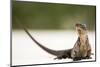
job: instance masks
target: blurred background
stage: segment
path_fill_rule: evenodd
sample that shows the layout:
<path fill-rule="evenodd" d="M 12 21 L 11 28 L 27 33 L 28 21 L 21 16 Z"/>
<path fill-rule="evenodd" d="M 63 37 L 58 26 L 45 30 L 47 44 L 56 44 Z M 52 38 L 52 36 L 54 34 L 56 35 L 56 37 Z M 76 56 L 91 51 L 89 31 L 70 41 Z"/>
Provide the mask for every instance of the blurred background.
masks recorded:
<path fill-rule="evenodd" d="M 38 30 L 45 29 L 69 29 L 71 30 L 75 28 L 73 27 L 75 24 L 76 23 L 82 23 L 86 24 L 89 30 L 93 30 L 95 29 L 96 17 L 96 8 L 95 6 L 91 6 L 87 5 L 88 6 L 78 5 L 64 4 L 48 3 L 32 2 L 25 2 L 17 1 L 13 1 L 12 6 L 12 28 L 15 29 L 20 29 L 20 28 L 16 23 L 19 21 L 27 26 L 28 28 L 33 29 L 40 29 Z"/>
<path fill-rule="evenodd" d="M 22 28 L 19 22 L 25 25 L 28 29 L 28 30 L 35 39 L 42 44 L 47 47 L 54 50 L 63 50 L 68 49 L 73 47 L 76 41 L 78 36 L 75 30 L 75 23 L 81 23 L 86 24 L 89 31 L 88 34 L 89 39 L 92 49 L 92 53 L 94 53 L 94 55 L 92 55 L 92 59 L 86 60 L 81 60 L 84 61 L 94 61 L 95 59 L 95 34 L 96 16 L 96 7 L 91 5 L 80 5 L 66 4 L 50 3 L 36 2 L 18 1 L 13 0 L 12 3 L 12 65 L 20 65 L 33 64 L 37 64 L 54 63 L 71 62 L 72 62 L 72 59 L 66 59 L 58 60 L 54 60 L 55 56 L 49 54 L 43 50 L 32 41 Z"/>

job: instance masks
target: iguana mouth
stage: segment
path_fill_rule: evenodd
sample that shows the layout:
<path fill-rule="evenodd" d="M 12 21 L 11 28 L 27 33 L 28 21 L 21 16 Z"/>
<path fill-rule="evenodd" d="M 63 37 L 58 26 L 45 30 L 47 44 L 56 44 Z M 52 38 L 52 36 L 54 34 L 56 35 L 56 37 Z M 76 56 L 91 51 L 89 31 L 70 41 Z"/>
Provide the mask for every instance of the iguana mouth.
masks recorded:
<path fill-rule="evenodd" d="M 78 28 L 78 33 L 81 34 L 81 30 L 79 29 Z"/>
<path fill-rule="evenodd" d="M 75 26 L 77 31 L 79 35 L 84 34 L 86 34 L 87 30 L 86 25 L 84 24 L 77 23 Z"/>

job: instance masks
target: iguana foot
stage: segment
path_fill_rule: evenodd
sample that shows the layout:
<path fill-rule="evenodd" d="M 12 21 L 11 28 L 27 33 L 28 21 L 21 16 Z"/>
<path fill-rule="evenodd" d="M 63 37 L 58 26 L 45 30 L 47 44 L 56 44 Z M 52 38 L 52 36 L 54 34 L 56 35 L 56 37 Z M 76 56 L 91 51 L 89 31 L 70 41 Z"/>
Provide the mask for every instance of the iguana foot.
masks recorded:
<path fill-rule="evenodd" d="M 66 59 L 68 57 L 64 55 L 62 56 L 58 56 L 55 58 L 53 59 Z"/>
<path fill-rule="evenodd" d="M 77 61 L 83 59 L 79 57 L 75 57 L 74 59 L 73 57 L 73 61 Z"/>
<path fill-rule="evenodd" d="M 90 57 L 86 56 L 88 57 L 84 57 L 81 59 L 92 59 L 92 57 Z"/>

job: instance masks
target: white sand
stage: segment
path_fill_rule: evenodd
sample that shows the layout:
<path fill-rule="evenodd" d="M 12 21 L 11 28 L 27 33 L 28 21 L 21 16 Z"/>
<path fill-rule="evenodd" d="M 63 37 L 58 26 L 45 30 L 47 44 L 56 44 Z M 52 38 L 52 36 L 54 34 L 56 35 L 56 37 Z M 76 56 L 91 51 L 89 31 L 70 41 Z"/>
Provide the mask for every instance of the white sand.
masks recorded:
<path fill-rule="evenodd" d="M 36 45 L 23 30 L 17 31 L 18 30 L 14 30 L 12 34 L 12 61 L 13 65 L 18 65 L 33 64 L 38 64 L 51 63 L 66 62 L 72 62 L 72 60 L 70 59 L 54 60 L 55 56 L 54 56 L 50 54 L 49 54 Z M 76 31 L 72 31 L 60 30 L 61 31 L 54 30 L 48 31 L 44 30 L 42 31 L 36 30 L 32 31 L 34 30 L 30 30 L 30 32 L 35 38 L 37 40 L 42 44 L 47 47 L 55 50 L 59 50 L 68 49 L 73 47 L 77 39 L 77 35 Z M 92 52 L 95 54 L 95 34 L 94 32 L 90 32 L 88 33 L 89 37 L 89 40 L 92 47 Z M 92 54 L 92 59 L 86 60 L 84 61 L 95 60 L 95 55 L 93 55 Z M 83 61 L 85 60 L 80 60 Z"/>

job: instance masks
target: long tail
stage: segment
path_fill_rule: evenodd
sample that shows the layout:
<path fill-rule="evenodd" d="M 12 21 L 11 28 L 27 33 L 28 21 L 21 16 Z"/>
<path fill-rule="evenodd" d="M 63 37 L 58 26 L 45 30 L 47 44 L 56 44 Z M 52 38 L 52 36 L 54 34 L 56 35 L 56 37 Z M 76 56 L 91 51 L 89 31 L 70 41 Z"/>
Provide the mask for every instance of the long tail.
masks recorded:
<path fill-rule="evenodd" d="M 57 56 L 61 54 L 61 51 L 58 51 L 50 49 L 46 47 L 41 44 L 33 37 L 32 36 L 28 31 L 26 27 L 24 26 L 26 25 L 24 25 L 19 21 L 17 17 L 16 18 L 17 23 L 21 28 L 25 29 L 24 30 L 27 34 L 32 40 L 33 41 L 41 48 L 45 51 L 53 55 Z"/>
<path fill-rule="evenodd" d="M 31 36 L 31 35 L 25 27 L 24 29 L 25 31 L 32 40 L 40 47 L 47 52 L 51 54 L 56 56 L 60 55 L 61 52 L 54 50 L 48 48 L 39 43 L 36 39 L 35 41 L 35 38 Z"/>
<path fill-rule="evenodd" d="M 66 52 L 66 54 L 70 52 L 71 49 L 65 50 L 58 50 L 60 51 L 50 49 L 46 47 L 41 44 L 33 37 L 32 36 L 28 31 L 26 27 L 19 21 L 17 17 L 15 18 L 17 18 L 16 21 L 18 22 L 19 26 L 21 26 L 30 38 L 41 48 L 45 51 L 49 53 L 50 54 L 57 56 L 61 55 L 62 53 Z"/>

